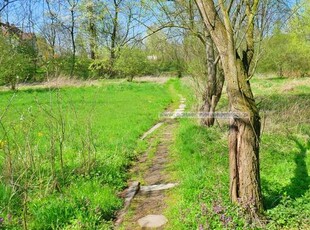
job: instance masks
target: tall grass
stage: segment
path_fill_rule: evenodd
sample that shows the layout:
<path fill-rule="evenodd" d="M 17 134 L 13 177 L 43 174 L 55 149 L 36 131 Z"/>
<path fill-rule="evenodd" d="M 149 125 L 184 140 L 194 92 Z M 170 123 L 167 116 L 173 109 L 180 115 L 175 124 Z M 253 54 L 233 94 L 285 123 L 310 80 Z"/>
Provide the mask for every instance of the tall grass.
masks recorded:
<path fill-rule="evenodd" d="M 173 154 L 172 158 L 174 166 L 172 172 L 180 182 L 180 186 L 170 194 L 171 199 L 167 213 L 170 218 L 168 229 L 248 229 L 252 228 L 275 229 L 310 229 L 310 182 L 309 178 L 310 168 L 310 116 L 310 87 L 305 83 L 309 79 L 289 79 L 267 78 L 253 80 L 252 86 L 261 112 L 263 128 L 260 154 L 262 187 L 264 200 L 266 220 L 255 226 L 249 222 L 241 209 L 229 203 L 228 151 L 227 144 L 227 121 L 220 121 L 220 126 L 206 129 L 199 126 L 196 120 L 180 119 L 180 128 L 176 136 L 176 144 L 172 150 Z M 220 103 L 220 110 L 227 110 L 227 97 L 225 94 Z M 191 98 L 191 93 L 186 95 Z"/>
<path fill-rule="evenodd" d="M 123 204 L 117 196 L 117 192 L 124 187 L 126 180 L 126 169 L 138 153 L 137 149 L 139 137 L 158 119 L 158 114 L 164 110 L 172 100 L 169 88 L 172 83 L 166 85 L 125 83 L 94 87 L 24 90 L 15 94 L 8 92 L 2 92 L 0 96 L 0 107 L 4 113 L 0 122 L 1 126 L 0 133 L 0 227 L 10 228 L 39 229 L 110 228 L 116 210 Z"/>

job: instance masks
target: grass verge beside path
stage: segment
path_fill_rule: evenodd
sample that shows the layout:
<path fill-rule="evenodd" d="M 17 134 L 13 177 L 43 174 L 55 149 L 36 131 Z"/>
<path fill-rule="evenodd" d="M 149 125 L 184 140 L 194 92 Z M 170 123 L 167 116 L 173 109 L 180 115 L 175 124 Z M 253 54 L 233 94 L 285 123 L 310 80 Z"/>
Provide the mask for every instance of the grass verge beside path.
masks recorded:
<path fill-rule="evenodd" d="M 17 229 L 28 227 L 30 229 L 107 229 L 111 227 L 111 221 L 116 211 L 123 204 L 116 194 L 124 187 L 127 177 L 126 171 L 131 162 L 139 152 L 139 148 L 143 148 L 143 143 L 138 141 L 139 137 L 159 119 L 158 115 L 173 101 L 174 95 L 170 88 L 179 83 L 175 79 L 163 85 L 148 83 L 124 83 L 109 85 L 74 88 L 25 90 L 18 92 L 15 96 L 10 92 L 1 92 L 0 101 L 1 114 L 8 108 L 1 120 L 0 139 L 0 228 Z"/>
<path fill-rule="evenodd" d="M 229 202 L 228 148 L 227 141 L 228 130 L 226 122 L 221 122 L 222 127 L 202 128 L 194 119 L 180 119 L 180 128 L 177 134 L 172 159 L 173 163 L 172 170 L 176 179 L 180 181 L 180 185 L 170 193 L 170 200 L 167 215 L 170 221 L 167 229 L 249 229 L 253 228 L 272 229 L 309 229 L 310 225 L 310 127 L 310 88 L 299 80 L 275 78 L 271 79 L 254 79 L 252 85 L 262 115 L 263 131 L 261 143 L 261 170 L 262 188 L 266 213 L 267 223 L 262 223 L 262 226 L 254 226 L 248 223 L 241 210 Z M 227 102 L 227 97 L 225 94 L 220 105 L 222 110 Z M 182 91 L 186 93 L 185 97 L 190 98 L 194 94 Z M 191 108 L 192 103 L 188 100 L 187 108 Z M 287 90 L 288 85 L 292 86 Z"/>

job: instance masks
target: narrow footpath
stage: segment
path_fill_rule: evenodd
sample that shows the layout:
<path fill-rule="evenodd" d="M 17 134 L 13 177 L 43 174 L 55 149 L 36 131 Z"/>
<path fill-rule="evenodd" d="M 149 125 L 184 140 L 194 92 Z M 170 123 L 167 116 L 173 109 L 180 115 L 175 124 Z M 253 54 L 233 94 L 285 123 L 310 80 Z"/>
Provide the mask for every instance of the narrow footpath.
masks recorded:
<path fill-rule="evenodd" d="M 182 98 L 178 109 L 171 113 L 169 118 L 166 118 L 157 124 L 144 134 L 141 138 L 148 142 L 149 149 L 142 155 L 140 157 L 137 162 L 130 171 L 131 178 L 129 182 L 129 188 L 124 191 L 125 206 L 119 213 L 115 223 L 116 229 L 124 229 L 128 230 L 141 229 L 164 229 L 165 225 L 169 220 L 163 215 L 166 205 L 165 199 L 166 197 L 166 191 L 178 185 L 177 181 L 171 181 L 171 179 L 167 173 L 166 170 L 170 163 L 169 160 L 169 147 L 173 144 L 174 134 L 178 124 L 178 120 L 177 117 L 183 114 L 185 107 L 185 99 Z"/>

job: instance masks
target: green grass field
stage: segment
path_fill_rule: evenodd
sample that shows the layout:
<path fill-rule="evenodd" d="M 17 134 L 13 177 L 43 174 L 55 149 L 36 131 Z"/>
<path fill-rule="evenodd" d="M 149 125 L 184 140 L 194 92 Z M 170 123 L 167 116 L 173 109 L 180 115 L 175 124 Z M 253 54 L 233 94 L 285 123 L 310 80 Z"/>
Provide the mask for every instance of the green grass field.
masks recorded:
<path fill-rule="evenodd" d="M 0 97 L 1 118 L 0 135 L 0 228 L 13 229 L 22 229 L 26 226 L 30 229 L 111 229 L 115 212 L 122 207 L 122 201 L 116 194 L 126 186 L 127 170 L 133 160 L 148 147 L 145 142 L 139 141 L 139 137 L 159 119 L 158 115 L 169 106 L 174 109 L 180 93 L 186 98 L 187 109 L 196 108 L 196 102 L 192 89 L 185 83 L 181 85 L 179 80 L 170 80 L 165 85 L 150 83 L 124 83 L 111 82 L 96 86 L 74 88 L 23 90 L 14 94 L 10 92 L 1 92 Z M 252 85 L 261 114 L 262 120 L 261 159 L 261 178 L 266 218 L 261 224 L 251 224 L 240 208 L 231 204 L 229 200 L 228 149 L 227 141 L 228 129 L 227 120 L 222 120 L 213 128 L 204 128 L 194 119 L 181 119 L 176 133 L 168 172 L 180 185 L 169 192 L 168 207 L 165 214 L 169 220 L 167 229 L 247 229 L 255 228 L 270 229 L 307 229 L 310 225 L 310 115 L 310 95 L 309 78 L 298 79 L 262 78 L 253 78 Z M 225 92 L 218 107 L 222 111 L 227 111 L 227 97 Z"/>
<path fill-rule="evenodd" d="M 264 229 L 309 229 L 310 225 L 310 104 L 310 88 L 308 79 L 254 78 L 252 85 L 261 113 L 263 127 L 261 145 L 261 178 L 264 201 L 266 212 L 266 219 L 260 226 Z M 221 127 L 217 126 L 207 129 L 200 126 L 195 120 L 181 119 L 179 131 L 176 136 L 176 142 L 173 151 L 172 161 L 174 162 L 172 172 L 181 182 L 180 186 L 170 194 L 169 208 L 166 213 L 171 219 L 168 229 L 240 229 L 259 228 L 259 225 L 248 224 L 240 209 L 230 204 L 229 199 L 228 151 L 227 142 L 227 121 L 220 121 Z M 219 106 L 222 111 L 227 111 L 227 98 L 224 94 Z M 191 94 L 186 94 L 187 98 L 191 98 Z"/>
<path fill-rule="evenodd" d="M 171 91 L 176 81 L 171 81 L 163 85 L 148 83 L 116 83 L 93 87 L 23 90 L 16 93 L 0 92 L 0 116 L 2 115 L 0 131 L 0 216 L 1 220 L 0 227 L 11 229 L 21 229 L 27 225 L 28 229 L 103 229 L 111 227 L 111 222 L 117 210 L 122 206 L 122 201 L 117 197 L 117 193 L 126 185 L 126 170 L 131 162 L 144 147 L 138 138 L 159 119 L 158 115 L 170 104 L 175 96 Z"/>

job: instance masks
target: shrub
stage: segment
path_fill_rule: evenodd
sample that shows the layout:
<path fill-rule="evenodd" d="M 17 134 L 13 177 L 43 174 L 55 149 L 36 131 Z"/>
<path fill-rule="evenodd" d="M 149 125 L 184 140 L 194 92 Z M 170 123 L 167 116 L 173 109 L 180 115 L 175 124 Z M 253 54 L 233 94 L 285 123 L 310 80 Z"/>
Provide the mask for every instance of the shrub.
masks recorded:
<path fill-rule="evenodd" d="M 128 77 L 128 81 L 132 81 L 134 77 L 135 76 L 143 75 L 146 68 L 147 63 L 147 59 L 145 54 L 142 50 L 134 48 L 130 49 L 131 48 L 124 48 L 121 52 L 119 57 L 116 61 L 115 66 L 115 70 L 121 75 Z"/>
<path fill-rule="evenodd" d="M 1 84 L 9 84 L 14 91 L 18 82 L 22 81 L 27 81 L 33 77 L 35 73 L 36 67 L 36 61 L 35 63 L 36 54 L 33 48 L 31 48 L 28 44 L 24 44 L 17 42 L 11 41 L 7 38 L 3 37 L 0 37 L 0 47 L 1 51 L 0 56 L 0 80 Z"/>
<path fill-rule="evenodd" d="M 108 76 L 110 71 L 111 71 L 111 62 L 109 58 L 104 58 L 100 59 L 97 59 L 92 61 L 89 66 L 89 70 L 91 71 L 93 76 Z"/>

